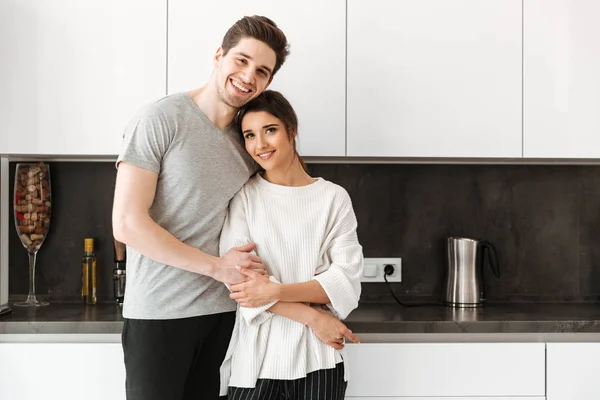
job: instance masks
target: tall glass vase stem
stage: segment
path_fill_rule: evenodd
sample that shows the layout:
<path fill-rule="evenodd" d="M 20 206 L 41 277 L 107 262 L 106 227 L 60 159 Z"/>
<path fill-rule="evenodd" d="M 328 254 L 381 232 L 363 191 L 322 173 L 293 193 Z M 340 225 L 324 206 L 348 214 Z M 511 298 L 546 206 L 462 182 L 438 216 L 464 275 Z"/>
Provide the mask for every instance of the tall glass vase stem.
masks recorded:
<path fill-rule="evenodd" d="M 50 304 L 47 302 L 38 301 L 36 297 L 35 290 L 35 271 L 37 252 L 28 252 L 29 262 L 29 291 L 27 299 L 25 302 L 15 303 L 15 305 L 20 306 L 44 306 Z"/>
<path fill-rule="evenodd" d="M 29 290 L 27 300 L 28 303 L 37 303 L 35 292 L 35 268 L 37 252 L 28 252 L 29 262 Z"/>

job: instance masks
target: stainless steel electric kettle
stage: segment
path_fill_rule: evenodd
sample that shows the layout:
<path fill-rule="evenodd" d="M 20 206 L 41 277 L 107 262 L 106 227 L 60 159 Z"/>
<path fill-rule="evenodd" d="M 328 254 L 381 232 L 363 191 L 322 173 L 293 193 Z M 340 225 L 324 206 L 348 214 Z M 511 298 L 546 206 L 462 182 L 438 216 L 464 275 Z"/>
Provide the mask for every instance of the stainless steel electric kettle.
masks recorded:
<path fill-rule="evenodd" d="M 493 274 L 500 279 L 500 272 L 497 254 L 495 247 L 489 241 L 479 241 L 467 238 L 451 237 L 447 239 L 447 254 L 448 260 L 444 301 L 447 306 L 463 308 L 478 307 L 482 305 L 485 300 L 483 277 L 485 256 L 486 254 Z"/>

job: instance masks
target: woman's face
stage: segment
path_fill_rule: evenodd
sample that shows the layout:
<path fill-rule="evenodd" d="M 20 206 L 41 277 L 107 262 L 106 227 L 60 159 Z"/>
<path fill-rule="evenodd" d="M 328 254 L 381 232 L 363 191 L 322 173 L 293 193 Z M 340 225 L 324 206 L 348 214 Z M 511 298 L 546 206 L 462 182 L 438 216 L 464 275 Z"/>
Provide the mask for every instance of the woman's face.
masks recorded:
<path fill-rule="evenodd" d="M 295 153 L 292 141 L 294 138 L 290 138 L 282 121 L 266 111 L 258 111 L 256 112 L 249 112 L 243 117 L 242 124 L 242 131 L 247 151 L 265 171 L 275 171 L 278 169 L 287 169 L 292 163 L 295 156 Z"/>

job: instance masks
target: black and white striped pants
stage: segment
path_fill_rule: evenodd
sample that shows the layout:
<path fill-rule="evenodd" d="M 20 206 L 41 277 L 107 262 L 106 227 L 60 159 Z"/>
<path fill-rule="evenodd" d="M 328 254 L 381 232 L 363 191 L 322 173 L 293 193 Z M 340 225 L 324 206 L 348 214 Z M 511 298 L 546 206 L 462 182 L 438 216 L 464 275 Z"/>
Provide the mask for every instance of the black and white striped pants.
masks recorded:
<path fill-rule="evenodd" d="M 344 400 L 347 384 L 344 380 L 344 370 L 343 363 L 338 363 L 335 368 L 315 371 L 310 373 L 304 378 L 293 380 L 284 380 L 258 379 L 255 388 L 248 388 L 228 387 L 228 400 L 235 400 Z"/>

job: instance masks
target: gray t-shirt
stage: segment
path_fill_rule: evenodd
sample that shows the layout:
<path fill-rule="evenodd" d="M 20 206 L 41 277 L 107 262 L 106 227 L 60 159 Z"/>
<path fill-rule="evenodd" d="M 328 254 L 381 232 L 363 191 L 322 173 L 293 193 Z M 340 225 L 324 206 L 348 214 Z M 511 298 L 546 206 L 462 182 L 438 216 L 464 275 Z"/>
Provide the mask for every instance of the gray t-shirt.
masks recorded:
<path fill-rule="evenodd" d="M 232 125 L 220 131 L 197 106 L 187 93 L 178 93 L 164 98 L 144 108 L 128 126 L 124 136 L 124 146 L 117 162 L 122 161 L 158 173 L 158 180 L 154 201 L 150 209 L 151 218 L 181 241 L 212 255 L 218 256 L 219 238 L 230 200 L 256 170 L 256 165 L 246 151 L 241 137 Z M 127 247 L 127 277 L 123 316 L 132 319 L 176 319 L 236 310 L 236 304 L 230 299 L 226 286 L 208 277 L 156 262 Z"/>

